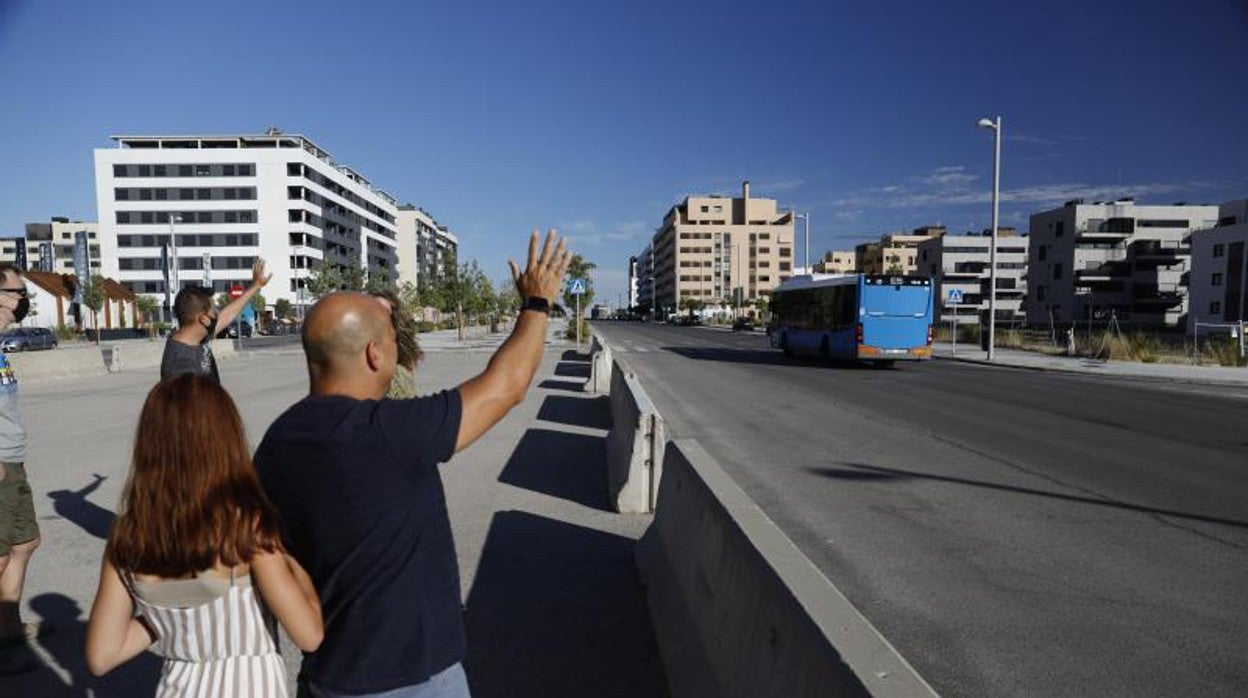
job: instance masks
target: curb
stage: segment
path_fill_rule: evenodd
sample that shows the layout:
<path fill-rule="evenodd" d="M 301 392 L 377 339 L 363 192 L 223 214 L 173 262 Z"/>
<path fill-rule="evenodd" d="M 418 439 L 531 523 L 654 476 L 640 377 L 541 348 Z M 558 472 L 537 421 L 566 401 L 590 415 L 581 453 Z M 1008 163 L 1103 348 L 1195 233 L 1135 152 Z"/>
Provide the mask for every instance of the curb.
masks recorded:
<path fill-rule="evenodd" d="M 1010 363 L 990 362 L 984 359 L 945 355 L 935 355 L 933 359 L 999 368 L 1048 373 L 1057 373 L 1113 379 L 1122 379 L 1154 383 L 1172 383 L 1210 387 L 1248 388 L 1248 382 L 1241 382 L 1212 379 L 1154 376 L 1134 374 L 1119 374 L 1097 373 L 1086 370 L 1048 366 L 1032 366 Z"/>

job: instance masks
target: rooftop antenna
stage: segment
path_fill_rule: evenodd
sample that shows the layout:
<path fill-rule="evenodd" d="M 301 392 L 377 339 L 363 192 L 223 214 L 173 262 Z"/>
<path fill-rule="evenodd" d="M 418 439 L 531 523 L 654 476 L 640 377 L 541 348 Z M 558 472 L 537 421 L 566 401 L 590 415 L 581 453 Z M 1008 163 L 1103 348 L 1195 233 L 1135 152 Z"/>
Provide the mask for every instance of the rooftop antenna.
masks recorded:
<path fill-rule="evenodd" d="M 269 125 L 265 131 L 265 135 L 272 136 L 279 135 L 283 134 L 280 128 L 274 125 Z"/>

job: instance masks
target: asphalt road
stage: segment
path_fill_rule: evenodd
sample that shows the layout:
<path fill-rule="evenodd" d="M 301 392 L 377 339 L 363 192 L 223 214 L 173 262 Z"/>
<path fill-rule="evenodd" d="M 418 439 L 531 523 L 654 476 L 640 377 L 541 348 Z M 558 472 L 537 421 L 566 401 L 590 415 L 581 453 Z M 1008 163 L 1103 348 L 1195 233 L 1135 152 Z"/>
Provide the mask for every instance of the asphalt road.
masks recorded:
<path fill-rule="evenodd" d="M 788 359 L 768 348 L 765 336 L 633 323 L 596 323 L 618 357 L 636 371 L 676 437 L 695 437 L 938 691 L 947 695 L 1248 695 L 1248 394 L 1242 391 L 1052 374 L 938 361 L 880 370 Z"/>

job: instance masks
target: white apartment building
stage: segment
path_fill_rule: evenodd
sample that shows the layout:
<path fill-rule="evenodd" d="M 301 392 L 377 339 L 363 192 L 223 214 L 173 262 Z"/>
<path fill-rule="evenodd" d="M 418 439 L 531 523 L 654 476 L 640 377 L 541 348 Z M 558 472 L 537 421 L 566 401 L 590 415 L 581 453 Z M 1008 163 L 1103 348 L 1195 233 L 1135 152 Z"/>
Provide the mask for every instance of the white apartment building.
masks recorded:
<path fill-rule="evenodd" d="M 398 206 L 397 222 L 398 278 L 399 283 L 408 282 L 418 285 L 422 279 L 426 280 L 437 277 L 443 273 L 447 259 L 457 259 L 458 239 L 444 226 L 440 226 L 432 216 L 419 207 L 409 204 Z"/>
<path fill-rule="evenodd" d="M 1113 316 L 1123 325 L 1146 326 L 1174 326 L 1186 321 L 1188 309 L 1189 234 L 1194 230 L 1214 227 L 1218 219 L 1218 207 L 1205 205 L 1137 205 L 1132 198 L 1086 204 L 1080 199 L 1030 217 L 1027 317 L 1030 324 L 1071 324 L 1091 317 L 1103 319 Z"/>
<path fill-rule="evenodd" d="M 24 236 L 0 238 L 0 262 L 18 265 L 25 270 L 36 270 L 64 274 L 75 274 L 73 257 L 77 232 L 84 232 L 87 237 L 91 271 L 98 274 L 101 270 L 100 249 L 97 224 L 93 222 L 72 221 L 64 217 L 53 217 L 49 223 L 26 223 Z"/>
<path fill-rule="evenodd" d="M 653 310 L 654 302 L 653 246 L 648 244 L 636 258 L 636 300 L 632 307 L 640 307 Z"/>
<path fill-rule="evenodd" d="M 918 245 L 916 274 L 934 278 L 935 295 L 934 313 L 940 322 L 955 322 L 962 324 L 977 324 L 988 317 L 991 280 L 991 231 L 978 235 L 946 235 L 926 240 Z M 998 323 L 1023 323 L 1026 319 L 1024 309 L 1027 286 L 1027 268 L 1029 237 L 1017 235 L 1012 229 L 999 229 L 997 244 L 996 314 Z M 956 305 L 948 301 L 951 290 L 961 291 L 962 301 Z"/>
<path fill-rule="evenodd" d="M 638 290 L 638 258 L 635 256 L 630 256 L 628 263 L 627 288 L 627 309 L 635 308 L 637 304 Z"/>
<path fill-rule="evenodd" d="M 270 305 L 282 298 L 296 304 L 312 300 L 298 292 L 321 264 L 355 265 L 390 279 L 397 278 L 397 202 L 352 169 L 339 164 L 307 137 L 271 129 L 263 135 L 114 136 L 115 148 L 95 149 L 95 176 L 103 272 L 133 291 L 165 300 L 166 288 L 162 255 L 175 234 L 177 283 L 167 290 L 207 283 L 217 292 L 249 283 L 254 257 L 263 256 L 273 277 L 263 294 Z"/>
<path fill-rule="evenodd" d="M 751 198 L 749 181 L 743 183 L 741 198 L 716 196 L 690 197 L 670 209 L 652 240 L 654 255 L 654 303 L 661 315 L 680 311 L 683 301 L 700 300 L 707 309 L 723 307 L 726 299 L 736 297 L 738 305 L 750 304 L 767 295 L 780 283 L 793 275 L 793 247 L 794 217 L 792 213 L 779 211 L 775 198 Z"/>
<path fill-rule="evenodd" d="M 1248 198 L 1225 203 L 1220 208 L 1216 227 L 1197 230 L 1191 236 L 1190 311 L 1188 315 L 1188 332 L 1195 332 L 1195 324 L 1228 324 L 1241 322 L 1248 318 Z M 1201 327 L 1202 334 L 1207 330 Z"/>

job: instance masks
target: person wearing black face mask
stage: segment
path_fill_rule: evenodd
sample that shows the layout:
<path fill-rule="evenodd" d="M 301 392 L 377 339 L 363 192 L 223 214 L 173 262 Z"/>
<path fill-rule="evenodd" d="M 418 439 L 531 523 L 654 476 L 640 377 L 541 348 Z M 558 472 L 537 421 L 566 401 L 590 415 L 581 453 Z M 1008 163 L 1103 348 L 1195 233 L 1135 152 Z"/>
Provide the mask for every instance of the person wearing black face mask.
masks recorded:
<path fill-rule="evenodd" d="M 35 515 L 32 491 L 25 472 L 26 432 L 18 404 L 18 380 L 6 356 L 0 352 L 0 675 L 19 672 L 34 667 L 35 657 L 26 643 L 27 637 L 37 634 L 37 626 L 22 624 L 19 614 L 21 593 L 29 559 L 40 542 L 40 533 Z M 3 263 L 0 267 L 0 330 L 23 319 L 29 311 L 30 304 L 21 269 Z"/>
<path fill-rule="evenodd" d="M 219 383 L 220 379 L 216 362 L 211 350 L 211 342 L 219 328 L 227 327 L 240 314 L 250 301 L 270 280 L 271 274 L 266 274 L 264 259 L 257 258 L 252 269 L 252 282 L 240 297 L 220 309 L 214 308 L 212 289 L 204 287 L 188 287 L 179 291 L 174 302 L 174 311 L 180 327 L 171 334 L 167 341 L 161 364 L 161 381 L 186 372 L 212 378 Z"/>

